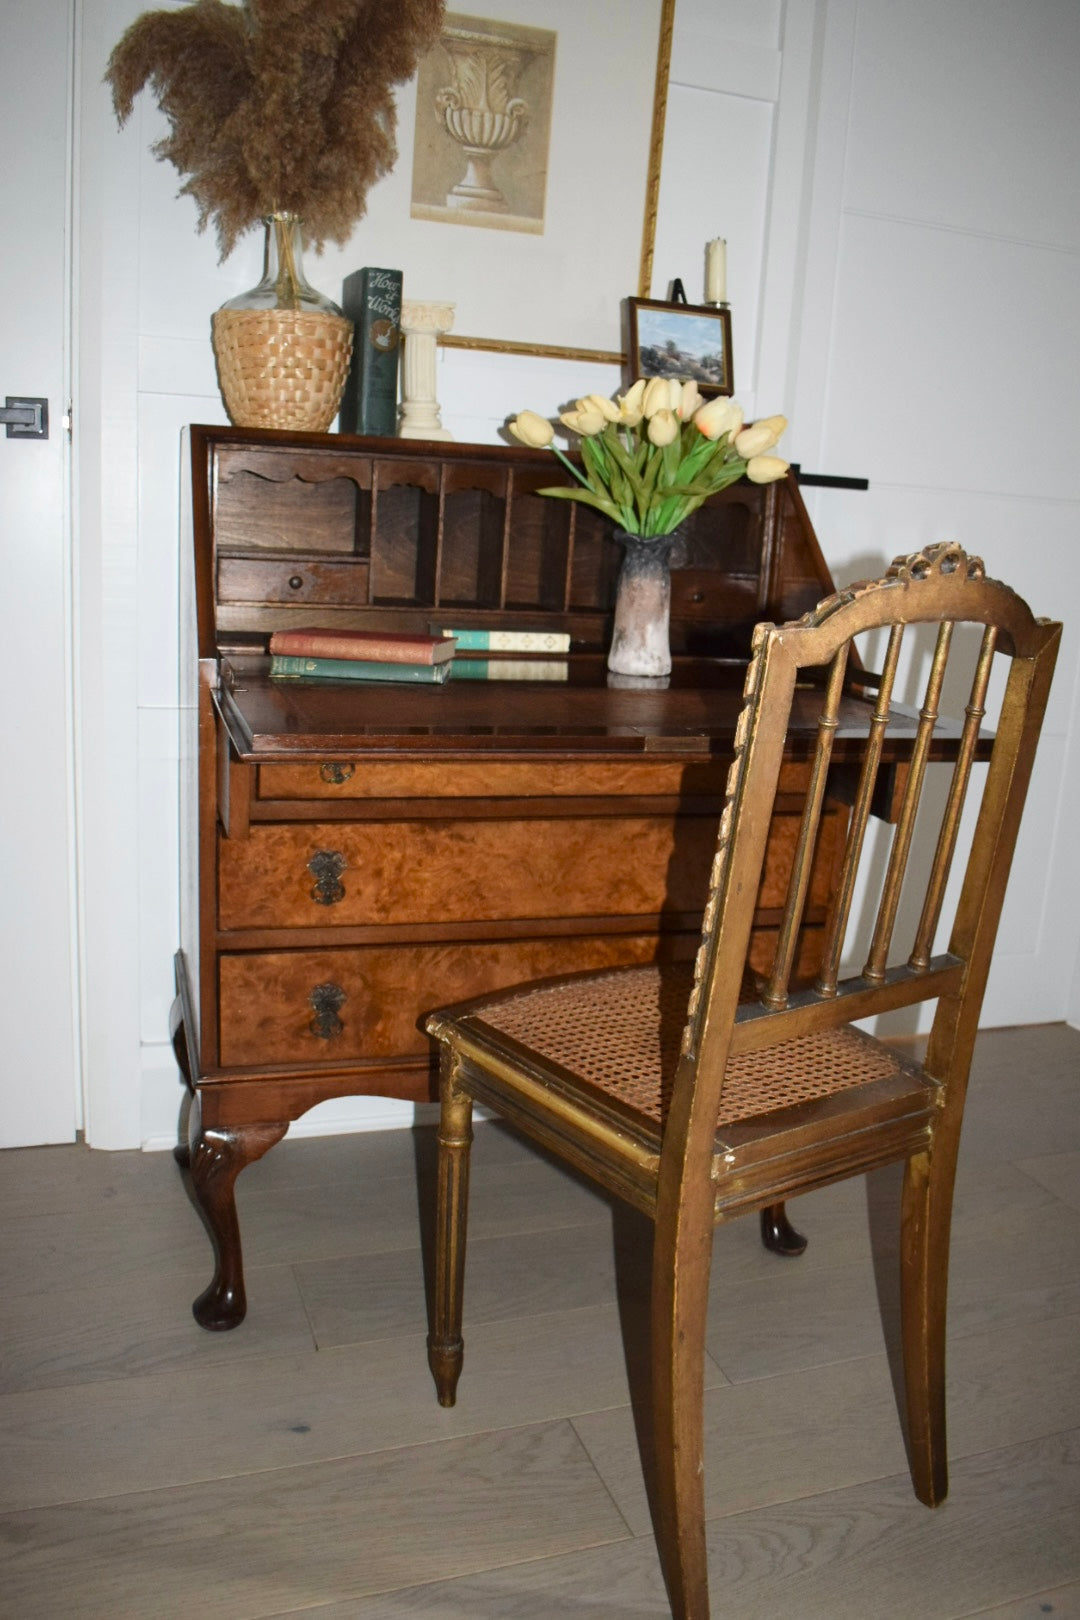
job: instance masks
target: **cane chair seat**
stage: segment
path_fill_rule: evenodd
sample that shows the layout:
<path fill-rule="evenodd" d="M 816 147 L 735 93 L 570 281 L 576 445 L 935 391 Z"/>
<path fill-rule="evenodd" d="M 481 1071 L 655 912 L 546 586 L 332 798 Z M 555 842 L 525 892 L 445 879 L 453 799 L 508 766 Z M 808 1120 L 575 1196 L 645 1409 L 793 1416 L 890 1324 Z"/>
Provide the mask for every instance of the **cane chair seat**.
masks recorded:
<path fill-rule="evenodd" d="M 468 1006 L 467 1027 L 484 1032 L 493 1051 L 501 1041 L 509 1055 L 509 1041 L 528 1048 L 532 1059 L 549 1067 L 551 1078 L 576 1081 L 583 1101 L 598 1091 L 626 1106 L 645 1123 L 662 1126 L 670 1098 L 692 982 L 692 963 L 605 970 L 544 982 Z M 761 1051 L 744 1053 L 729 1060 L 717 1118 L 717 1128 L 874 1082 L 908 1075 L 919 1085 L 920 1072 L 884 1044 L 847 1025 L 799 1037 Z"/>
<path fill-rule="evenodd" d="M 478 1100 L 653 1219 L 652 1384 L 656 1533 L 671 1604 L 676 1620 L 707 1620 L 703 1432 L 704 1335 L 713 1224 L 836 1180 L 900 1162 L 904 1166 L 899 1253 L 905 1413 L 912 1482 L 919 1499 L 933 1507 L 946 1496 L 945 1304 L 952 1191 L 969 1067 L 1007 880 L 1062 628 L 1042 619 L 956 546 L 940 545 L 894 563 L 884 578 L 841 590 L 796 624 L 757 626 L 695 962 L 602 970 L 523 986 L 430 1014 L 425 1027 L 440 1043 L 442 1101 L 435 1303 L 428 1350 L 440 1403 L 453 1405 L 463 1357 L 461 1326 L 471 1109 Z M 771 967 L 750 987 L 743 974 L 796 689 L 803 708 L 818 710 L 809 786 Z M 844 693 L 871 693 L 857 749 L 843 742 L 851 814 L 816 984 L 792 983 L 824 807 L 831 792 Z M 976 653 L 928 878 L 911 853 L 953 641 Z M 885 755 L 903 639 L 910 626 L 930 628 L 934 643 L 921 706 L 898 751 Z M 925 1059 L 917 1065 L 859 1027 L 866 1019 L 925 1001 L 936 1004 Z M 906 774 L 884 862 L 860 866 L 885 757 L 898 761 Z M 996 660 L 1007 667 L 997 731 L 970 834 L 965 814 Z M 849 970 L 846 943 L 862 882 L 869 931 L 862 971 Z M 856 652 L 856 637 L 889 629 L 881 674 L 867 673 Z M 948 880 L 954 852 L 967 844 L 958 900 Z"/>

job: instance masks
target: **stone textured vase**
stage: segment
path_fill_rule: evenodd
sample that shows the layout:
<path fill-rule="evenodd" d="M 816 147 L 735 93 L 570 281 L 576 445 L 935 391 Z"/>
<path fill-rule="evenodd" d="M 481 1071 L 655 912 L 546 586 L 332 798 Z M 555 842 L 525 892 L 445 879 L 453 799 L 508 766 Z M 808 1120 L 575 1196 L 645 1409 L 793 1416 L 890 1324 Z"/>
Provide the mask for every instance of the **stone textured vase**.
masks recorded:
<path fill-rule="evenodd" d="M 678 531 L 664 536 L 647 539 L 617 530 L 615 537 L 625 549 L 618 579 L 612 640 L 608 658 L 608 669 L 616 674 L 659 678 L 670 674 L 671 660 L 669 637 L 671 584 L 670 575 L 672 552 L 681 541 Z"/>
<path fill-rule="evenodd" d="M 353 341 L 353 327 L 337 305 L 307 283 L 302 260 L 303 235 L 300 220 L 292 214 L 276 214 L 267 219 L 264 273 L 258 285 L 226 303 L 213 317 L 212 328 L 220 388 L 233 425 L 326 432 L 337 412 L 346 379 Z"/>

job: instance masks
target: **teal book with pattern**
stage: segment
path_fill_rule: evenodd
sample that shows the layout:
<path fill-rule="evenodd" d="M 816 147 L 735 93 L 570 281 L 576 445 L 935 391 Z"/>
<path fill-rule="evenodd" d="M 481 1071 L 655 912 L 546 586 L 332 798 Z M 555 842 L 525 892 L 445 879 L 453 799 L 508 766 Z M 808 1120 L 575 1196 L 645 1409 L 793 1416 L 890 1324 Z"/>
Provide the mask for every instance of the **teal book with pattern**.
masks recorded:
<path fill-rule="evenodd" d="M 460 629 L 431 625 L 432 634 L 456 638 L 458 651 L 532 652 L 551 654 L 567 653 L 570 647 L 570 634 L 540 629 L 503 630 L 499 629 Z"/>
<path fill-rule="evenodd" d="M 452 680 L 485 680 L 569 681 L 569 665 L 566 659 L 536 659 L 529 657 L 504 657 L 497 659 L 486 659 L 471 657 L 461 657 L 454 660 Z"/>

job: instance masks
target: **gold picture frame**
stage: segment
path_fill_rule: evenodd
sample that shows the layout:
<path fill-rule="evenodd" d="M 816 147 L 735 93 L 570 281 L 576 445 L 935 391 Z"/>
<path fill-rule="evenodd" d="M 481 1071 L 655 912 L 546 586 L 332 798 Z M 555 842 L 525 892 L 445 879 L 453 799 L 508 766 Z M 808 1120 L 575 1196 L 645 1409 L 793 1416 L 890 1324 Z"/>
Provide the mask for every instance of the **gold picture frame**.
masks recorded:
<path fill-rule="evenodd" d="M 484 17 L 448 12 L 447 29 L 495 35 L 543 26 L 554 38 L 550 168 L 542 223 L 481 221 L 489 229 L 461 229 L 477 221 L 458 218 L 418 196 L 414 185 L 418 120 L 444 118 L 454 90 L 451 52 L 442 45 L 433 47 L 437 68 L 419 74 L 399 95 L 398 160 L 393 173 L 371 190 L 363 231 L 379 248 L 379 262 L 402 268 L 405 298 L 453 303 L 456 309 L 453 328 L 438 339 L 442 347 L 615 364 L 623 362 L 620 310 L 628 282 L 648 296 L 651 281 L 676 0 L 640 0 L 620 11 L 620 27 L 612 32 L 609 0 L 547 0 L 541 17 L 522 0 L 486 0 Z M 595 216 L 601 203 L 607 220 L 617 222 L 597 237 Z M 440 69 L 442 88 L 431 94 Z"/>

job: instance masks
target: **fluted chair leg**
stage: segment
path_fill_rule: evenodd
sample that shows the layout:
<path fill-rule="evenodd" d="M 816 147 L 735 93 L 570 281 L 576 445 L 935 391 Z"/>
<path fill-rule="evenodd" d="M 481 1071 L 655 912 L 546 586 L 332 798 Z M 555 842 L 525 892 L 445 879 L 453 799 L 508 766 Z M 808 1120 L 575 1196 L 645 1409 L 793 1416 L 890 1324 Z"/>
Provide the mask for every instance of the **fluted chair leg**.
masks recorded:
<path fill-rule="evenodd" d="M 932 1162 L 928 1153 L 914 1155 L 906 1166 L 903 1191 L 901 1250 L 901 1306 L 905 1393 L 910 1467 L 915 1494 L 929 1507 L 943 1502 L 948 1490 L 946 1439 L 945 1369 L 946 1300 L 952 1189 L 952 1165 Z"/>
<path fill-rule="evenodd" d="M 455 1405 L 457 1385 L 463 1365 L 462 1311 L 470 1156 L 472 1137 L 472 1098 L 454 1083 L 452 1055 L 444 1047 L 442 1056 L 441 1113 L 438 1138 L 436 1262 L 435 1293 L 432 1329 L 428 1337 L 428 1362 L 435 1382 L 439 1404 L 447 1408 Z"/>
<path fill-rule="evenodd" d="M 709 1620 L 704 1483 L 704 1354 L 712 1228 L 710 1207 L 701 1232 L 692 1233 L 693 1220 L 683 1220 L 671 1254 L 664 1222 L 658 1224 L 654 1262 L 652 1314 L 653 1410 L 656 1469 L 657 1542 L 674 1620 Z"/>

